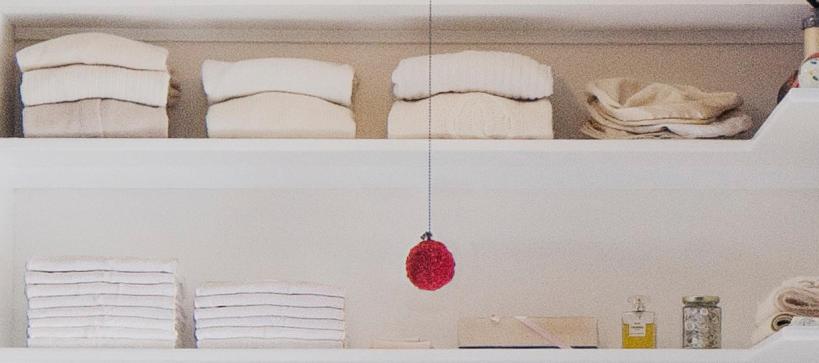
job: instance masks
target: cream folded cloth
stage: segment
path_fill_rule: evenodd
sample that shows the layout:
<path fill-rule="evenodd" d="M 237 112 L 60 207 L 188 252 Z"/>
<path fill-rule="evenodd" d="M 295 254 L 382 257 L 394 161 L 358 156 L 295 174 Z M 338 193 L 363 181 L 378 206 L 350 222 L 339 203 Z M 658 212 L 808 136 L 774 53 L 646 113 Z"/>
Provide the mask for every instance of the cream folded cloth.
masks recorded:
<path fill-rule="evenodd" d="M 259 293 L 257 294 L 237 294 L 229 295 L 197 296 L 195 299 L 195 307 L 200 308 L 234 306 L 261 305 L 271 305 L 301 307 L 336 308 L 341 309 L 344 307 L 344 298 L 313 295 L 287 295 L 279 294 Z"/>
<path fill-rule="evenodd" d="M 63 328 L 36 328 L 30 327 L 27 334 L 31 338 L 116 338 L 139 339 L 159 339 L 176 340 L 178 336 L 174 329 L 145 329 L 112 327 L 85 327 Z"/>
<path fill-rule="evenodd" d="M 33 45 L 22 50 L 17 53 L 17 61 L 21 71 L 26 72 L 38 69 L 80 64 L 91 65 L 107 65 L 139 70 L 167 71 L 168 50 L 164 48 L 105 33 L 77 33 L 56 38 Z"/>
<path fill-rule="evenodd" d="M 230 318 L 257 317 L 279 316 L 282 317 L 303 318 L 324 319 L 344 320 L 344 310 L 337 308 L 311 308 L 284 306 L 266 305 L 251 305 L 249 306 L 238 306 L 207 308 L 196 308 L 194 312 L 194 316 L 196 320 Z"/>
<path fill-rule="evenodd" d="M 495 317 L 491 318 L 466 318 L 458 320 L 458 343 L 460 348 L 487 348 L 540 347 L 559 347 L 564 345 L 568 347 L 597 348 L 599 344 L 598 339 L 598 324 L 597 319 L 584 317 L 524 317 L 506 318 Z"/>
<path fill-rule="evenodd" d="M 779 313 L 762 321 L 758 322 L 755 330 L 752 334 L 751 340 L 754 345 L 760 342 L 785 327 L 790 325 L 795 315 L 791 313 Z"/>
<path fill-rule="evenodd" d="M 137 339 L 115 338 L 56 338 L 46 337 L 44 338 L 29 338 L 27 343 L 29 348 L 157 348 L 170 349 L 178 347 L 177 340 L 161 339 Z"/>
<path fill-rule="evenodd" d="M 101 271 L 77 272 L 47 272 L 27 271 L 25 274 L 25 282 L 28 284 L 66 284 L 89 283 L 99 282 L 110 283 L 143 284 L 171 284 L 176 283 L 176 278 L 174 274 L 168 273 L 153 273 L 143 272 L 139 273 L 131 272 Z"/>
<path fill-rule="evenodd" d="M 34 308 L 27 310 L 28 319 L 63 318 L 105 317 L 125 317 L 142 318 L 160 320 L 178 320 L 179 314 L 177 310 L 169 308 L 131 307 L 113 306 L 92 306 L 88 307 L 68 307 L 46 308 Z"/>
<path fill-rule="evenodd" d="M 355 138 L 356 128 L 353 112 L 347 108 L 315 97 L 277 92 L 267 92 L 251 96 L 235 99 L 210 106 L 206 118 L 208 136 L 213 138 Z"/>
<path fill-rule="evenodd" d="M 175 308 L 176 304 L 176 298 L 167 296 L 139 296 L 117 295 L 79 295 L 75 296 L 37 297 L 28 299 L 28 305 L 29 309 L 37 309 L 71 307 L 117 306 L 126 307 L 142 307 L 163 308 L 171 310 Z"/>
<path fill-rule="evenodd" d="M 26 293 L 29 298 L 40 297 L 62 296 L 83 295 L 103 294 L 114 295 L 148 296 L 176 296 L 178 292 L 177 284 L 131 284 L 109 283 L 79 283 L 75 284 L 39 284 L 26 286 Z"/>
<path fill-rule="evenodd" d="M 313 329 L 336 330 L 345 330 L 345 323 L 341 320 L 310 318 L 296 318 L 276 316 L 268 316 L 266 317 L 247 317 L 208 319 L 197 319 L 195 324 L 197 329 L 203 328 L 220 327 L 284 327 Z"/>
<path fill-rule="evenodd" d="M 317 340 L 295 339 L 271 339 L 249 338 L 233 338 L 229 339 L 205 339 L 197 340 L 197 348 L 225 349 L 341 349 L 345 347 L 343 341 L 335 340 Z"/>
<path fill-rule="evenodd" d="M 123 101 L 113 100 L 90 99 L 80 101 L 25 107 L 23 111 L 23 132 L 25 137 L 98 137 L 121 138 L 167 138 L 169 123 L 166 108 L 145 106 Z"/>
<path fill-rule="evenodd" d="M 229 295 L 243 293 L 270 293 L 290 295 L 303 294 L 329 296 L 340 297 L 344 297 L 344 293 L 341 289 L 331 286 L 307 282 L 271 281 L 260 281 L 258 282 L 237 283 L 231 282 L 210 282 L 196 289 L 196 296 Z"/>
<path fill-rule="evenodd" d="M 638 80 L 623 78 L 612 78 L 593 81 L 587 85 L 586 92 L 592 97 L 598 100 L 601 108 L 609 115 L 624 122 L 665 119 L 693 119 L 704 120 L 717 118 L 724 113 L 742 105 L 743 101 L 736 93 L 728 92 L 718 92 L 708 93 L 691 86 L 644 82 Z"/>
<path fill-rule="evenodd" d="M 764 322 L 766 318 L 781 312 L 785 312 L 800 316 L 815 317 L 819 317 L 819 277 L 795 277 L 784 282 L 770 293 L 758 306 L 756 318 L 757 322 Z"/>
<path fill-rule="evenodd" d="M 432 97 L 433 114 L 432 125 L 432 137 L 442 139 L 550 139 L 554 138 L 552 118 L 552 105 L 548 99 L 524 102 L 517 101 L 484 93 L 475 92 L 462 94 L 442 94 Z M 428 120 L 429 110 L 428 99 L 414 102 L 400 101 L 395 102 L 389 115 L 388 124 L 388 137 L 394 139 L 426 139 L 428 135 Z"/>
<path fill-rule="evenodd" d="M 202 70 L 203 85 L 209 101 L 212 104 L 231 99 L 267 92 L 284 92 L 312 96 L 345 106 L 351 106 L 354 83 L 354 70 L 351 66 L 308 59 L 287 58 L 248 59 L 236 63 L 207 60 L 203 63 Z"/>
<path fill-rule="evenodd" d="M 255 338 L 274 339 L 300 339 L 323 340 L 334 340 L 343 341 L 345 337 L 345 332 L 336 330 L 305 329 L 297 328 L 273 327 L 217 327 L 213 328 L 196 328 L 196 338 L 200 340 L 205 339 Z"/>
<path fill-rule="evenodd" d="M 61 257 L 35 257 L 30 259 L 27 264 L 27 271 L 54 272 L 77 272 L 100 271 L 137 272 L 157 272 L 176 273 L 177 267 L 177 261 L 172 259 L 152 259 L 121 257 L 101 257 L 79 256 L 65 256 Z"/>
<path fill-rule="evenodd" d="M 751 117 L 746 114 L 736 110 L 727 112 L 711 123 L 705 125 L 689 124 L 665 123 L 648 126 L 625 126 L 606 115 L 598 113 L 591 105 L 589 109 L 593 119 L 588 121 L 580 130 L 588 136 L 599 139 L 683 139 L 730 137 L 735 136 L 752 128 L 753 124 Z"/>
<path fill-rule="evenodd" d="M 433 349 L 431 342 L 419 339 L 407 340 L 397 340 L 375 339 L 371 344 L 370 349 Z"/>
<path fill-rule="evenodd" d="M 466 52 L 433 55 L 432 60 L 433 76 L 432 95 L 451 92 L 484 92 L 499 96 L 515 99 L 534 100 L 549 97 L 553 92 L 553 78 L 551 68 L 529 57 L 513 53 L 478 51 L 464 51 Z M 397 98 L 405 100 L 416 100 L 429 97 L 429 57 L 425 55 L 402 60 L 392 74 L 393 92 Z"/>
<path fill-rule="evenodd" d="M 113 99 L 157 107 L 165 107 L 168 103 L 170 83 L 170 76 L 168 72 L 162 71 L 142 71 L 108 66 L 73 65 L 63 67 L 36 70 L 24 73 L 20 91 L 24 106 L 35 106 L 45 104 L 77 101 L 87 99 Z"/>
<path fill-rule="evenodd" d="M 29 318 L 29 327 L 35 328 L 48 327 L 107 327 L 130 328 L 170 330 L 174 330 L 178 328 L 181 322 L 168 319 L 156 319 L 132 317 L 112 316 L 91 316 L 87 317 L 42 318 Z"/>

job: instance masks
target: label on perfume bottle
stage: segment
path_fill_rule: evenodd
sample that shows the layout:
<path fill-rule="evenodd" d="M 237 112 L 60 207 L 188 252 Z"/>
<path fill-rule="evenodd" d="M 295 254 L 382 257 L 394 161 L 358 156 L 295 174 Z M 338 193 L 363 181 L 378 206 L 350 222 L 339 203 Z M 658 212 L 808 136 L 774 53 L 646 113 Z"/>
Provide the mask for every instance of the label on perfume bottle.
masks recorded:
<path fill-rule="evenodd" d="M 628 325 L 628 335 L 632 337 L 645 337 L 646 333 L 646 324 L 645 324 L 641 322 L 632 322 L 632 323 Z"/>

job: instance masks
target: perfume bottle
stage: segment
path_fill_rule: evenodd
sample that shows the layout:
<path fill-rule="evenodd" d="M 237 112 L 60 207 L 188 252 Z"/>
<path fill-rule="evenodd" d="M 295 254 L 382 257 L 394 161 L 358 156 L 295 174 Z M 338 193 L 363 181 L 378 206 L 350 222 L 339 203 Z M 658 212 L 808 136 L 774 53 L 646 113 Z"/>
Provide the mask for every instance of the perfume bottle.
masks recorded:
<path fill-rule="evenodd" d="M 635 310 L 623 313 L 622 318 L 622 347 L 625 349 L 652 349 L 656 348 L 656 333 L 655 312 L 645 311 L 648 300 L 647 296 L 637 295 L 629 298 L 628 302 L 633 305 Z"/>

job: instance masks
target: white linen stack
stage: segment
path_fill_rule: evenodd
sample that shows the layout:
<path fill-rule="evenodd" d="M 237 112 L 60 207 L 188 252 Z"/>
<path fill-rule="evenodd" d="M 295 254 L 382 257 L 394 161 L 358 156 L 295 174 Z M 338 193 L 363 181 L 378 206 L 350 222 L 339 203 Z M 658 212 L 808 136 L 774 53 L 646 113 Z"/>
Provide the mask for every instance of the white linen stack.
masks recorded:
<path fill-rule="evenodd" d="M 310 283 L 298 282 L 268 281 L 251 283 L 209 283 L 196 289 L 194 318 L 197 344 L 198 348 L 288 348 L 292 349 L 343 348 L 345 339 L 344 296 L 342 291 L 333 287 Z"/>
<path fill-rule="evenodd" d="M 511 53 L 474 51 L 433 55 L 431 60 L 427 55 L 402 60 L 392 74 L 393 92 L 398 100 L 393 105 L 388 122 L 388 137 L 395 139 L 420 139 L 429 137 L 429 109 L 432 102 L 431 138 L 444 139 L 550 139 L 554 138 L 552 105 L 548 98 L 553 94 L 553 78 L 551 68 L 523 55 Z M 432 61 L 432 76 L 428 69 Z"/>
<path fill-rule="evenodd" d="M 25 279 L 28 304 L 28 347 L 64 347 L 179 348 L 184 318 L 179 307 L 181 289 L 176 278 L 177 261 L 173 260 L 154 260 L 129 258 L 75 257 L 58 257 L 54 258 L 33 258 L 28 262 Z"/>
<path fill-rule="evenodd" d="M 819 276 L 813 277 L 796 277 L 785 281 L 779 286 L 772 290 L 768 296 L 758 306 L 755 324 L 756 328 L 751 339 L 754 344 L 759 342 L 785 327 L 790 325 L 795 318 L 804 317 L 819 318 Z"/>
<path fill-rule="evenodd" d="M 233 63 L 210 60 L 205 61 L 202 68 L 203 85 L 210 105 L 206 119 L 208 136 L 212 138 L 355 138 L 356 126 L 351 108 L 354 83 L 354 69 L 349 65 L 330 63 L 307 59 L 283 58 L 268 58 L 247 60 Z"/>
<path fill-rule="evenodd" d="M 25 137 L 100 137 L 123 138 L 168 138 L 168 118 L 166 110 L 169 98 L 179 93 L 171 88 L 171 77 L 167 65 L 168 51 L 163 48 L 104 33 L 80 33 L 57 38 L 28 47 L 16 53 L 18 64 L 23 74 L 20 92 L 23 104 L 23 133 Z"/>

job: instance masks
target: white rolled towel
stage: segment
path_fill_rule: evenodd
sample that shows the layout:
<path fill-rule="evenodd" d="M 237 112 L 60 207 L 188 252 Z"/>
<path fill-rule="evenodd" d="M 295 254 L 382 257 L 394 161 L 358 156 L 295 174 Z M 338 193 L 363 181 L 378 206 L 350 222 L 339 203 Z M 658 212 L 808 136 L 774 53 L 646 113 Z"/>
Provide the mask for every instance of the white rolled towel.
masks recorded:
<path fill-rule="evenodd" d="M 23 111 L 23 133 L 25 137 L 67 137 L 78 138 L 82 137 L 133 138 L 168 138 L 169 121 L 166 109 L 162 107 L 153 107 L 115 100 L 90 99 L 78 101 L 25 107 Z"/>
<path fill-rule="evenodd" d="M 352 105 L 352 96 L 354 85 L 354 69 L 349 65 L 325 62 L 316 60 L 291 58 L 267 58 L 246 60 L 237 62 L 227 62 L 207 60 L 203 63 L 202 70 L 203 85 L 209 101 L 212 104 L 235 98 L 243 97 L 265 92 L 285 92 L 313 96 L 348 107 Z"/>
<path fill-rule="evenodd" d="M 196 296 L 229 295 L 243 293 L 270 293 L 290 295 L 299 294 L 320 295 L 325 296 L 344 297 L 344 293 L 341 289 L 331 286 L 314 283 L 306 282 L 274 281 L 261 281 L 257 282 L 210 282 L 196 289 Z"/>
<path fill-rule="evenodd" d="M 159 320 L 181 320 L 182 318 L 178 309 L 141 307 L 103 306 L 89 306 L 87 307 L 65 307 L 30 309 L 27 312 L 29 319 L 62 318 L 104 317 L 128 317 L 143 318 Z"/>
<path fill-rule="evenodd" d="M 168 273 L 128 272 L 104 271 L 74 272 L 49 272 L 27 271 L 25 274 L 25 282 L 28 284 L 66 284 L 89 283 L 99 282 L 112 283 L 141 284 L 169 284 L 176 283 L 176 278 L 174 274 Z"/>
<path fill-rule="evenodd" d="M 27 345 L 31 348 L 144 348 L 167 349 L 177 348 L 179 345 L 176 340 L 160 339 L 137 339 L 115 338 L 59 338 L 45 337 L 43 338 L 28 338 Z"/>
<path fill-rule="evenodd" d="M 124 328 L 154 329 L 165 330 L 176 330 L 181 327 L 181 322 L 168 319 L 156 319 L 132 317 L 110 316 L 90 316 L 88 317 L 38 318 L 29 318 L 29 327 L 36 328 L 56 328 L 101 327 Z"/>
<path fill-rule="evenodd" d="M 168 50 L 161 47 L 109 34 L 92 32 L 67 35 L 38 43 L 22 50 L 17 53 L 17 61 L 21 71 L 26 72 L 38 69 L 80 64 L 91 65 L 107 65 L 139 70 L 167 71 Z"/>
<path fill-rule="evenodd" d="M 296 328 L 274 327 L 217 327 L 215 328 L 206 328 L 196 329 L 196 336 L 197 340 L 206 339 L 252 338 L 277 339 L 285 339 L 289 338 L 294 339 L 329 340 L 333 340 L 344 341 L 346 332 L 335 330 L 306 329 Z"/>
<path fill-rule="evenodd" d="M 88 99 L 113 99 L 157 107 L 166 107 L 168 102 L 170 83 L 170 73 L 163 71 L 142 71 L 108 66 L 73 65 L 64 67 L 41 69 L 24 73 L 20 90 L 24 106 L 34 106 L 53 103 L 70 102 Z"/>
<path fill-rule="evenodd" d="M 108 327 L 73 327 L 71 328 L 28 328 L 28 336 L 31 338 L 116 338 L 137 339 L 176 340 L 178 336 L 176 331 L 171 329 L 144 329 L 130 328 Z"/>
<path fill-rule="evenodd" d="M 341 349 L 345 347 L 343 341 L 335 340 L 320 340 L 298 339 L 271 339 L 249 338 L 233 338 L 229 339 L 203 339 L 197 340 L 197 348 L 226 349 Z"/>
<path fill-rule="evenodd" d="M 136 272 L 157 272 L 176 273 L 177 267 L 177 260 L 173 259 L 152 259 L 125 257 L 103 257 L 81 256 L 63 256 L 59 257 L 37 257 L 31 258 L 27 264 L 27 271 L 54 272 L 78 272 L 101 271 Z"/>
<path fill-rule="evenodd" d="M 206 118 L 208 136 L 212 138 L 333 138 L 350 139 L 355 138 L 356 128 L 353 112 L 349 109 L 312 96 L 275 92 L 268 92 L 231 100 L 210 106 Z"/>
<path fill-rule="evenodd" d="M 473 92 L 462 94 L 442 94 L 432 97 L 432 138 L 445 139 L 550 139 L 554 138 L 552 105 L 548 99 L 524 102 L 517 101 L 484 93 Z M 388 126 L 388 137 L 394 139 L 426 139 L 428 135 L 429 100 L 395 102 L 389 115 Z"/>
<path fill-rule="evenodd" d="M 432 95 L 451 92 L 483 92 L 514 99 L 533 100 L 550 97 L 553 92 L 553 79 L 551 67 L 539 63 L 534 59 L 520 54 L 500 52 L 478 51 L 464 51 L 466 52 L 432 55 Z M 402 60 L 392 74 L 393 92 L 397 98 L 405 100 L 416 100 L 429 97 L 429 56 L 420 56 Z"/>
<path fill-rule="evenodd" d="M 270 305 L 250 305 L 248 306 L 238 306 L 203 308 L 196 308 L 194 312 L 194 316 L 196 320 L 209 319 L 232 318 L 255 317 L 262 317 L 275 316 L 299 318 L 345 320 L 344 310 L 339 308 L 312 308 Z"/>
<path fill-rule="evenodd" d="M 168 296 L 139 296 L 117 295 L 79 295 L 75 296 L 37 297 L 28 299 L 28 305 L 29 309 L 37 309 L 71 307 L 117 306 L 126 307 L 143 307 L 162 308 L 171 310 L 175 309 L 177 302 L 177 298 Z"/>
<path fill-rule="evenodd" d="M 274 316 L 268 316 L 264 317 L 244 317 L 208 319 L 196 319 L 195 324 L 197 329 L 203 328 L 222 327 L 284 327 L 313 329 L 336 330 L 345 330 L 345 324 L 343 320 L 326 319 L 304 318 L 297 318 Z"/>
<path fill-rule="evenodd" d="M 289 295 L 277 294 L 259 293 L 257 294 L 239 294 L 227 295 L 199 296 L 195 298 L 195 307 L 198 308 L 257 305 L 269 305 L 316 308 L 334 308 L 343 309 L 344 305 L 344 298 L 313 295 Z"/>
<path fill-rule="evenodd" d="M 26 286 L 26 293 L 29 298 L 40 297 L 81 295 L 105 294 L 114 295 L 153 296 L 177 296 L 179 287 L 175 284 L 131 284 L 109 283 L 79 283 L 77 284 L 38 284 Z"/>

